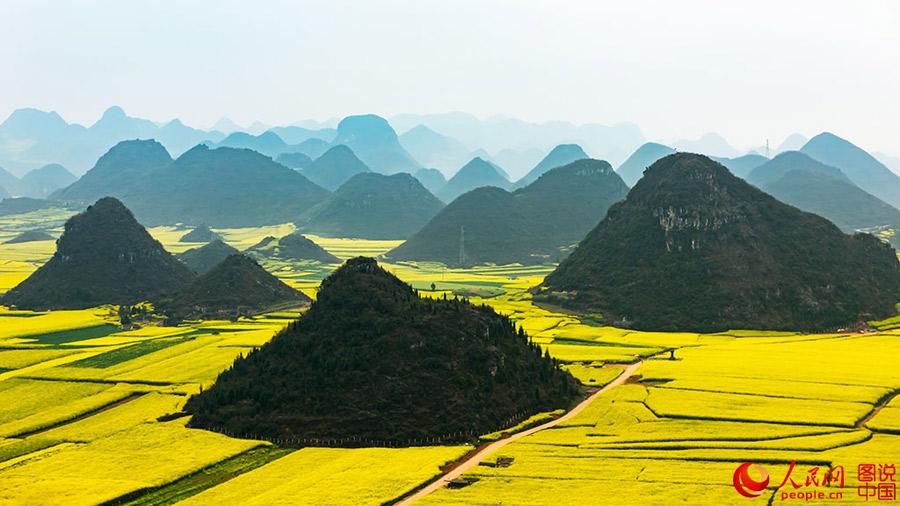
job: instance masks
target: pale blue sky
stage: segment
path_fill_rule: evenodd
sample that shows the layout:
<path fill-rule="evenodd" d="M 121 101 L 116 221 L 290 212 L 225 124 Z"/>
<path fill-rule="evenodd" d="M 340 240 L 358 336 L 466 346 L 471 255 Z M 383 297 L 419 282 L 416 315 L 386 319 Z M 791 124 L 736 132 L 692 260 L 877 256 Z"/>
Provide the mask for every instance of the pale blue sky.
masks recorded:
<path fill-rule="evenodd" d="M 768 136 L 774 144 L 795 130 L 808 135 L 829 129 L 870 149 L 900 153 L 900 1 L 581 1 L 577 2 L 412 0 L 408 1 L 90 1 L 0 0 L 0 117 L 23 105 L 55 110 L 69 120 L 90 124 L 110 104 L 122 105 L 130 114 L 160 120 L 179 117 L 189 124 L 207 126 L 223 115 L 240 122 L 289 123 L 302 118 L 325 118 L 363 112 L 380 113 L 466 111 L 482 117 L 502 114 L 534 120 L 638 124 L 649 138 L 694 138 L 707 131 L 719 131 L 740 148 L 763 143 Z"/>

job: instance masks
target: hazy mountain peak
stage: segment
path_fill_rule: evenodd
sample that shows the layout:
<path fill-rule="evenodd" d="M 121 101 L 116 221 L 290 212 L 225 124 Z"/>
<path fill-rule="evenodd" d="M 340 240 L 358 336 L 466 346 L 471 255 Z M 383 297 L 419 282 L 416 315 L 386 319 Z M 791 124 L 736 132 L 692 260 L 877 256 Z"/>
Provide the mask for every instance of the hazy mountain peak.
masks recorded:
<path fill-rule="evenodd" d="M 870 154 L 849 141 L 830 132 L 822 132 L 811 139 L 801 148 L 802 152 L 823 163 L 839 169 L 845 173 L 856 185 L 895 207 L 900 208 L 900 178 Z"/>
<path fill-rule="evenodd" d="M 578 144 L 560 144 L 556 146 L 527 174 L 516 183 L 516 187 L 523 187 L 538 179 L 544 173 L 554 168 L 566 165 L 577 160 L 590 158 Z"/>
<path fill-rule="evenodd" d="M 634 186 L 641 177 L 646 169 L 658 160 L 675 152 L 674 148 L 655 142 L 647 142 L 642 145 L 633 153 L 618 167 L 617 171 L 627 185 Z"/>
<path fill-rule="evenodd" d="M 420 168 L 420 164 L 406 151 L 400 143 L 396 132 L 384 118 L 371 114 L 345 117 L 338 125 L 337 133 L 331 145 L 345 144 L 350 147 L 357 156 L 373 170 L 381 173 L 412 172 Z"/>

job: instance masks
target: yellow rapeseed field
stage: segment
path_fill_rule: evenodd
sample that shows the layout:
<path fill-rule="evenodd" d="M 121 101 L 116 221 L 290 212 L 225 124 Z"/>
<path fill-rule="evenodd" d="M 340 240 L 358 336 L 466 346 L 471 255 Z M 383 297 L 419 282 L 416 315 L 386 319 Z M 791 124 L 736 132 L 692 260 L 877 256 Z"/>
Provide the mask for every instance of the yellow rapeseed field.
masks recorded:
<path fill-rule="evenodd" d="M 465 475 L 479 480 L 460 489 L 441 489 L 423 499 L 420 504 L 714 504 L 750 504 L 730 485 L 735 467 L 746 460 L 764 463 L 773 482 L 759 503 L 781 501 L 775 487 L 796 460 L 792 476 L 801 482 L 811 467 L 844 466 L 847 472 L 844 504 L 856 501 L 856 466 L 861 463 L 900 464 L 900 367 L 900 333 L 889 320 L 874 333 L 823 335 L 737 330 L 715 334 L 642 332 L 599 326 L 592 320 L 534 305 L 529 292 L 553 267 L 500 266 L 454 269 L 427 263 L 383 264 L 428 297 L 466 297 L 508 315 L 588 387 L 596 388 L 613 380 L 620 371 L 608 363 L 642 361 L 634 377 L 598 396 L 575 417 L 504 446 L 498 453 L 514 459 L 509 467 L 476 466 Z M 461 458 L 471 447 L 375 448 L 350 449 L 305 448 L 237 469 L 227 464 L 272 446 L 185 427 L 187 417 L 177 415 L 189 395 L 210 384 L 236 357 L 262 345 L 300 313 L 282 312 L 231 322 L 196 322 L 177 327 L 147 325 L 135 330 L 118 330 L 115 308 L 43 312 L 0 310 L 0 488 L 0 504 L 92 504 L 164 489 L 187 504 L 383 504 L 431 480 L 443 464 Z M 0 246 L 0 293 L 25 277 L 53 252 L 44 244 L 27 247 Z M 311 294 L 333 266 L 278 261 L 264 264 L 287 282 Z M 338 257 L 384 254 L 398 241 L 364 241 L 310 237 Z M 293 230 L 293 225 L 217 231 L 234 247 L 248 247 L 266 235 L 282 236 Z M 0 221 L 0 237 L 28 227 L 28 220 L 61 222 L 59 212 Z M 171 252 L 197 246 L 176 241 L 186 230 L 160 226 L 151 231 Z"/>

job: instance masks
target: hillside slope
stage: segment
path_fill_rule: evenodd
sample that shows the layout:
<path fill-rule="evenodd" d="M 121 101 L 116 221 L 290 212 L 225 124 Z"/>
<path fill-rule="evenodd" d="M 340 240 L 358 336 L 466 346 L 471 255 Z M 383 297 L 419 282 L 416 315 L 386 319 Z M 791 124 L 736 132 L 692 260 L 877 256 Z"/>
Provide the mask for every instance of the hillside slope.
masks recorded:
<path fill-rule="evenodd" d="M 581 242 L 575 251 L 546 279 L 536 297 L 583 311 L 600 312 L 608 323 L 648 330 L 720 331 L 729 329 L 824 330 L 853 325 L 862 320 L 887 317 L 895 313 L 895 304 L 900 298 L 900 267 L 893 249 L 868 234 L 845 235 L 829 221 L 784 204 L 730 173 L 726 168 L 701 155 L 679 154 L 666 157 L 652 165 L 624 201 L 610 208 L 606 218 Z"/>
<path fill-rule="evenodd" d="M 269 439 L 286 438 L 299 445 L 304 438 L 336 439 L 339 446 L 367 446 L 374 441 L 409 444 L 415 439 L 439 437 L 457 441 L 499 429 L 509 418 L 565 407 L 579 394 L 576 380 L 563 371 L 506 318 L 486 306 L 475 306 L 463 301 L 420 298 L 413 289 L 377 265 L 373 259 L 353 258 L 324 280 L 310 309 L 296 322 L 259 349 L 238 360 L 209 389 L 189 399 L 184 409 L 193 415 L 189 426 L 221 431 L 233 435 L 252 435 Z"/>

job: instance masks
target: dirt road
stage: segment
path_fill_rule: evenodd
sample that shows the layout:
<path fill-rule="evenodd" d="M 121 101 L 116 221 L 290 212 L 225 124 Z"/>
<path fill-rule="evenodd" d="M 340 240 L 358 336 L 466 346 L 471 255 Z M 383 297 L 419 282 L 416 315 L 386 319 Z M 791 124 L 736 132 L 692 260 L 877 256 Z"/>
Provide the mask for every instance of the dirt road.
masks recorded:
<path fill-rule="evenodd" d="M 528 436 L 542 430 L 551 428 L 574 417 L 578 414 L 598 396 L 616 386 L 623 384 L 640 367 L 640 361 L 624 368 L 622 373 L 611 382 L 595 392 L 561 417 L 489 444 L 447 473 L 412 495 L 398 502 L 396 506 L 403 506 L 411 504 L 417 500 L 422 498 L 447 485 L 447 483 L 459 477 L 476 466 L 487 457 L 510 443 Z"/>

